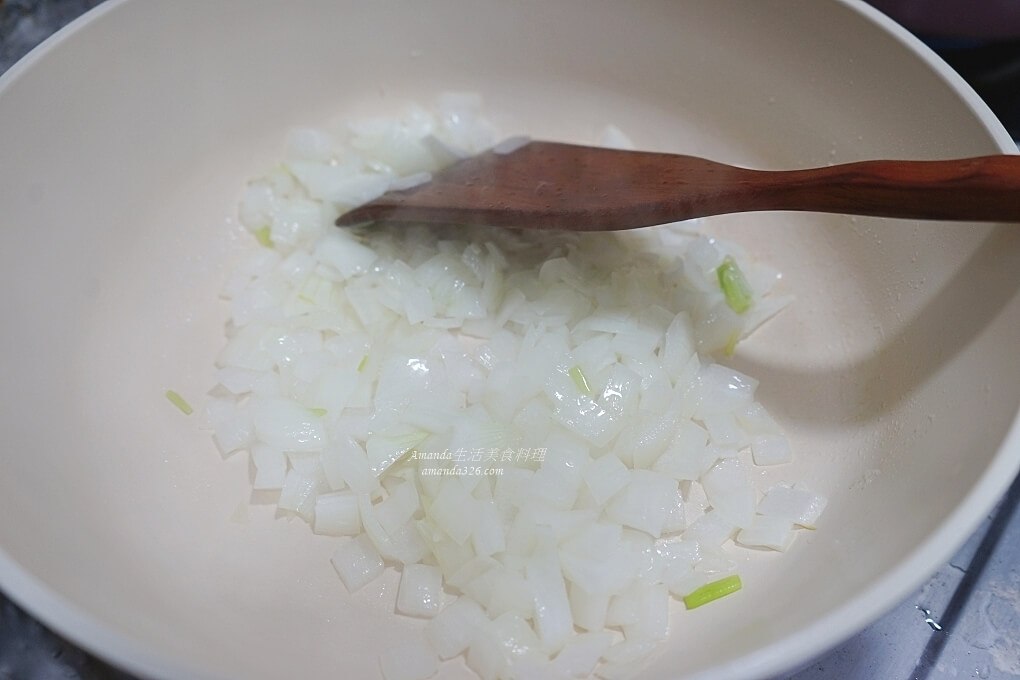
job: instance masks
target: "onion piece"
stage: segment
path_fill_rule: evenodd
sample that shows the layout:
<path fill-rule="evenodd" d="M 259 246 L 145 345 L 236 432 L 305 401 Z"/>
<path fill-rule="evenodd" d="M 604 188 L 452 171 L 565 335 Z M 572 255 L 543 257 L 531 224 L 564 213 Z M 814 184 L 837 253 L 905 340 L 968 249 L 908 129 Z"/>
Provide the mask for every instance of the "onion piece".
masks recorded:
<path fill-rule="evenodd" d="M 400 613 L 411 616 L 430 618 L 438 614 L 441 607 L 443 595 L 442 580 L 442 571 L 437 567 L 420 564 L 406 564 L 402 570 L 396 601 L 396 610 Z"/>
<path fill-rule="evenodd" d="M 367 536 L 362 534 L 340 546 L 333 554 L 331 561 L 348 591 L 353 592 L 366 585 L 382 574 L 384 567 L 382 558 Z"/>
<path fill-rule="evenodd" d="M 483 609 L 474 601 L 464 598 L 460 598 L 444 608 L 426 625 L 425 632 L 431 644 L 441 659 L 448 659 L 458 655 L 468 648 L 477 629 L 488 619 Z"/>
<path fill-rule="evenodd" d="M 790 486 L 779 484 L 768 489 L 758 505 L 757 512 L 766 516 L 779 518 L 808 529 L 813 529 L 827 502 L 825 498 L 812 492 L 800 485 Z"/>
<path fill-rule="evenodd" d="M 573 625 L 569 601 L 557 551 L 551 540 L 547 538 L 542 540 L 538 549 L 528 562 L 526 568 L 527 581 L 533 592 L 536 630 L 542 643 L 546 649 L 559 649 L 567 640 L 572 633 Z"/>
<path fill-rule="evenodd" d="M 313 531 L 317 534 L 336 536 L 356 536 L 361 533 L 362 529 L 357 495 L 349 492 L 335 492 L 337 493 L 321 494 L 315 497 Z"/>
<path fill-rule="evenodd" d="M 750 525 L 739 530 L 735 538 L 736 542 L 744 546 L 763 547 L 782 552 L 786 551 L 794 540 L 793 524 L 783 518 L 765 516 L 760 514 L 755 516 Z"/>
<path fill-rule="evenodd" d="M 760 466 L 777 465 L 791 462 L 793 458 L 790 444 L 784 435 L 769 435 L 756 438 L 752 443 L 751 448 L 754 463 Z"/>

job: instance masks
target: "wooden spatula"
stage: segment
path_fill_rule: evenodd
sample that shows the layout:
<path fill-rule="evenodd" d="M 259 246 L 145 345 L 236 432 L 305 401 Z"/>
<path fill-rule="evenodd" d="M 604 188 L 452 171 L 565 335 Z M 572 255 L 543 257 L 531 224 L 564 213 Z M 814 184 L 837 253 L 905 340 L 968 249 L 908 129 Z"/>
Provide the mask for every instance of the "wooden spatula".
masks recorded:
<path fill-rule="evenodd" d="M 940 161 L 867 161 L 804 170 L 764 171 L 741 168 L 691 156 L 607 149 L 533 140 L 507 152 L 489 151 L 459 162 L 435 174 L 430 181 L 406 190 L 391 192 L 341 216 L 336 224 L 342 226 L 374 221 L 442 223 L 588 231 L 629 229 L 724 213 L 776 210 L 807 211 L 919 219 L 1020 222 L 1020 156 L 1004 155 Z"/>

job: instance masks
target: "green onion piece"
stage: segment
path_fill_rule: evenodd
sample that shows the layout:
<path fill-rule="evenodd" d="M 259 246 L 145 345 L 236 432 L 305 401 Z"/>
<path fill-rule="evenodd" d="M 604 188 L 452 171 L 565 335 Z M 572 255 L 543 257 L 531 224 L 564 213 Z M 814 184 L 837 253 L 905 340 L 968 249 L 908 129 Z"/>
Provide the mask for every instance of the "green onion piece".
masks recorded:
<path fill-rule="evenodd" d="M 271 231 L 269 226 L 263 226 L 255 231 L 254 234 L 258 242 L 263 246 L 267 248 L 274 248 L 274 243 L 271 237 Z"/>
<path fill-rule="evenodd" d="M 309 409 L 314 416 L 318 417 L 322 417 L 327 414 L 327 410 L 323 408 L 312 408 Z"/>
<path fill-rule="evenodd" d="M 739 339 L 739 332 L 735 331 L 729 338 L 726 345 L 723 349 L 724 354 L 727 356 L 733 356 L 737 344 Z"/>
<path fill-rule="evenodd" d="M 740 314 L 749 309 L 752 303 L 753 293 L 746 279 L 743 275 L 736 262 L 732 257 L 726 257 L 717 270 L 718 279 L 727 303 L 734 312 Z"/>
<path fill-rule="evenodd" d="M 695 590 L 683 598 L 685 604 L 687 609 L 692 609 L 710 602 L 737 591 L 741 589 L 742 585 L 739 575 L 734 574 L 719 580 L 706 584 Z"/>
<path fill-rule="evenodd" d="M 186 415 L 193 413 L 193 409 L 189 403 L 178 393 L 172 390 L 167 390 L 165 393 L 166 398 L 182 412 Z"/>
<path fill-rule="evenodd" d="M 575 365 L 568 370 L 568 374 L 571 378 L 576 386 L 584 393 L 590 396 L 592 392 L 591 388 L 586 376 L 580 366 Z"/>
<path fill-rule="evenodd" d="M 357 372 L 363 372 L 363 371 L 367 365 L 369 356 L 367 354 L 362 357 L 357 367 Z"/>

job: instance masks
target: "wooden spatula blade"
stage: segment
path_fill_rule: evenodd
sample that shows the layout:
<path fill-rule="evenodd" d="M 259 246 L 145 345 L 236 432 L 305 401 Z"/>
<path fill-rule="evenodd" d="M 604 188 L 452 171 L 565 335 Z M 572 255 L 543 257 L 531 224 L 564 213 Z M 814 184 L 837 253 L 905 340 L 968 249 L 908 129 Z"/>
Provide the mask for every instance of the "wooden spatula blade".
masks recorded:
<path fill-rule="evenodd" d="M 508 153 L 489 151 L 461 161 L 435 174 L 429 182 L 404 190 L 390 192 L 341 216 L 336 224 L 345 226 L 374 221 L 433 223 L 592 231 L 626 229 L 665 223 L 697 216 L 698 195 L 710 191 L 720 180 L 733 181 L 742 170 L 702 159 L 686 157 L 690 164 L 678 165 L 678 155 L 626 151 L 549 142 L 531 142 Z"/>

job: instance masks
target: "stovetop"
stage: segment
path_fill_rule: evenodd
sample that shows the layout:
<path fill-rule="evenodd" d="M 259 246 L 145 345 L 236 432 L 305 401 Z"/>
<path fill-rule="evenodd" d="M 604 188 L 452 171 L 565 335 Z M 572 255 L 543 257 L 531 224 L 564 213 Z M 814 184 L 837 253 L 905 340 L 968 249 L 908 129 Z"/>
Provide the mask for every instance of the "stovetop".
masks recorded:
<path fill-rule="evenodd" d="M 958 680 L 966 677 L 993 680 L 1020 680 L 1020 477 L 999 504 L 952 559 L 940 568 L 926 584 L 865 630 L 785 680 Z M 0 680 L 137 680 L 99 660 L 46 629 L 0 593 Z M 1020 138 L 1020 40 L 993 44 L 957 43 L 928 41 L 949 63 L 961 73 L 993 109 L 1016 140 Z M 43 39 L 103 0 L 0 0 L 0 74 Z"/>

